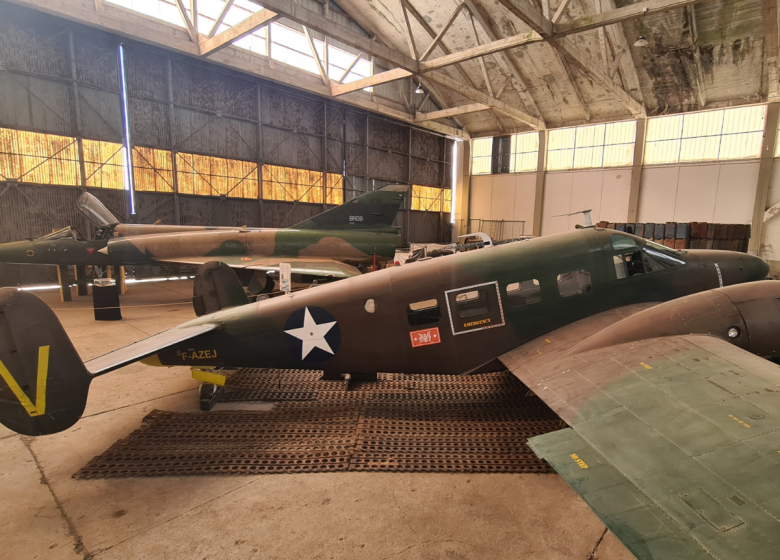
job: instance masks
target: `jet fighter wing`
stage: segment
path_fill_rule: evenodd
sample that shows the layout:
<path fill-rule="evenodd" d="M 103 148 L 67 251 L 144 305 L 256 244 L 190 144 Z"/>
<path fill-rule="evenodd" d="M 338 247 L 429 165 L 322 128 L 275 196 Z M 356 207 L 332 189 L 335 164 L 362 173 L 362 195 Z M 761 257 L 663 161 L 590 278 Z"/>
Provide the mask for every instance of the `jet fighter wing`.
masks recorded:
<path fill-rule="evenodd" d="M 780 367 L 712 335 L 682 335 L 648 339 L 579 352 L 578 343 L 607 324 L 616 322 L 601 313 L 523 345 L 499 358 L 509 369 L 563 418 L 572 427 L 530 439 L 529 446 L 546 459 L 638 559 L 742 559 L 777 558 L 780 551 Z"/>
<path fill-rule="evenodd" d="M 266 271 L 279 271 L 279 263 L 291 263 L 292 274 L 301 274 L 306 275 L 337 278 L 341 279 L 361 275 L 360 271 L 356 267 L 331 259 L 279 257 L 255 257 L 250 256 L 215 256 L 193 257 L 179 257 L 172 259 L 161 258 L 157 259 L 160 263 L 173 264 L 201 265 L 213 261 L 223 262 L 232 268 L 239 268 Z"/>

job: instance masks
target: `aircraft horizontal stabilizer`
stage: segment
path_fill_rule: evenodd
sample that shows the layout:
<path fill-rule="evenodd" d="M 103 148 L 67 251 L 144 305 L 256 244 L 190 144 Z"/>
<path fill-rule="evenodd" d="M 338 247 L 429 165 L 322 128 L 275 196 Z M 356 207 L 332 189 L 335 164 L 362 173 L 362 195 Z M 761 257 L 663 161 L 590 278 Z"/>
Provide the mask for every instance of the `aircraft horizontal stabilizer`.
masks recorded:
<path fill-rule="evenodd" d="M 177 343 L 185 341 L 215 329 L 219 326 L 215 323 L 205 323 L 193 325 L 184 325 L 170 329 L 138 341 L 88 361 L 84 364 L 93 376 L 102 375 L 155 354 Z"/>

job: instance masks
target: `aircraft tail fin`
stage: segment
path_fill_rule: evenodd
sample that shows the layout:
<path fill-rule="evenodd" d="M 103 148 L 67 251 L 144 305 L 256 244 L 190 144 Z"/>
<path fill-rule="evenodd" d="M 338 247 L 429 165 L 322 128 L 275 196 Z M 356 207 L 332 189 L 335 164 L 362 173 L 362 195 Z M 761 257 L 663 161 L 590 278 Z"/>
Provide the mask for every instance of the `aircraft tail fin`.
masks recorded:
<path fill-rule="evenodd" d="M 193 284 L 193 305 L 196 315 L 200 316 L 218 311 L 225 308 L 248 304 L 249 301 L 239 278 L 235 271 L 226 264 L 218 261 L 211 261 L 199 266 Z"/>
<path fill-rule="evenodd" d="M 24 435 L 37 436 L 56 433 L 67 429 L 76 423 L 84 411 L 90 382 L 92 378 L 53 311 L 40 299 L 31 293 L 3 287 L 0 291 L 0 422 L 8 428 Z"/>
<path fill-rule="evenodd" d="M 387 228 L 391 227 L 398 211 L 410 186 L 406 185 L 388 185 L 380 189 L 368 192 L 354 199 L 311 218 L 292 227 L 296 229 L 353 229 L 357 230 Z"/>

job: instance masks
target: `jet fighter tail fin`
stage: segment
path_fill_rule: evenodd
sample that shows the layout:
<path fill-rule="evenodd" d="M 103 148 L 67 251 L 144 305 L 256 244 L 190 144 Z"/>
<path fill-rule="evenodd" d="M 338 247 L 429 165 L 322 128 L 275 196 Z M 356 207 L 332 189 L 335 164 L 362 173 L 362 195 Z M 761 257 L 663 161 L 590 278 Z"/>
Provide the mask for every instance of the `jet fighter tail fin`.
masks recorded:
<path fill-rule="evenodd" d="M 53 311 L 40 299 L 31 293 L 3 287 L 0 291 L 0 423 L 21 434 L 35 436 L 57 433 L 71 427 L 81 416 L 85 408 L 89 386 L 92 378 Z"/>
<path fill-rule="evenodd" d="M 296 229 L 353 229 L 357 230 L 387 228 L 391 227 L 408 191 L 409 185 L 388 185 L 380 189 L 368 192 L 356 198 L 311 218 L 292 227 Z"/>
<path fill-rule="evenodd" d="M 223 262 L 211 261 L 200 266 L 195 276 L 193 287 L 193 305 L 196 315 L 200 316 L 218 311 L 224 308 L 233 307 L 248 304 L 249 301 L 242 284 L 236 272 Z"/>

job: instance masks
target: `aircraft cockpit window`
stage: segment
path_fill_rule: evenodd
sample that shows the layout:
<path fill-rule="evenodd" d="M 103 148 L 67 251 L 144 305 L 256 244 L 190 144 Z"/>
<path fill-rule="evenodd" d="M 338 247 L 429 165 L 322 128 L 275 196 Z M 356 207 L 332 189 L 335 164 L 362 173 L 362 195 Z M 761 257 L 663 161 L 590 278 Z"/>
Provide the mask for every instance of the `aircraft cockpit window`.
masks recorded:
<path fill-rule="evenodd" d="M 535 279 L 512 283 L 506 286 L 507 299 L 510 306 L 515 307 L 539 303 L 542 299 L 539 281 Z"/>
<path fill-rule="evenodd" d="M 456 296 L 456 304 L 459 317 L 464 318 L 487 314 L 490 310 L 490 301 L 487 289 L 482 289 L 474 290 L 467 292 L 461 293 Z"/>
<path fill-rule="evenodd" d="M 616 275 L 617 279 L 622 279 L 626 278 L 625 261 L 624 263 L 623 255 L 617 254 L 619 255 L 613 255 L 613 262 L 615 267 Z"/>
<path fill-rule="evenodd" d="M 586 270 L 578 270 L 557 275 L 557 280 L 560 297 L 569 297 L 586 293 L 591 291 L 592 287 L 590 273 Z"/>
<path fill-rule="evenodd" d="M 613 248 L 617 250 L 626 249 L 631 249 L 637 246 L 636 240 L 630 236 L 619 234 L 611 234 L 610 238 Z"/>
<path fill-rule="evenodd" d="M 440 308 L 436 299 L 427 300 L 408 304 L 407 313 L 408 321 L 411 326 L 419 326 L 439 322 L 441 317 Z"/>
<path fill-rule="evenodd" d="M 682 266 L 686 264 L 683 253 L 647 240 L 643 248 L 645 265 L 648 272 L 662 270 Z"/>

